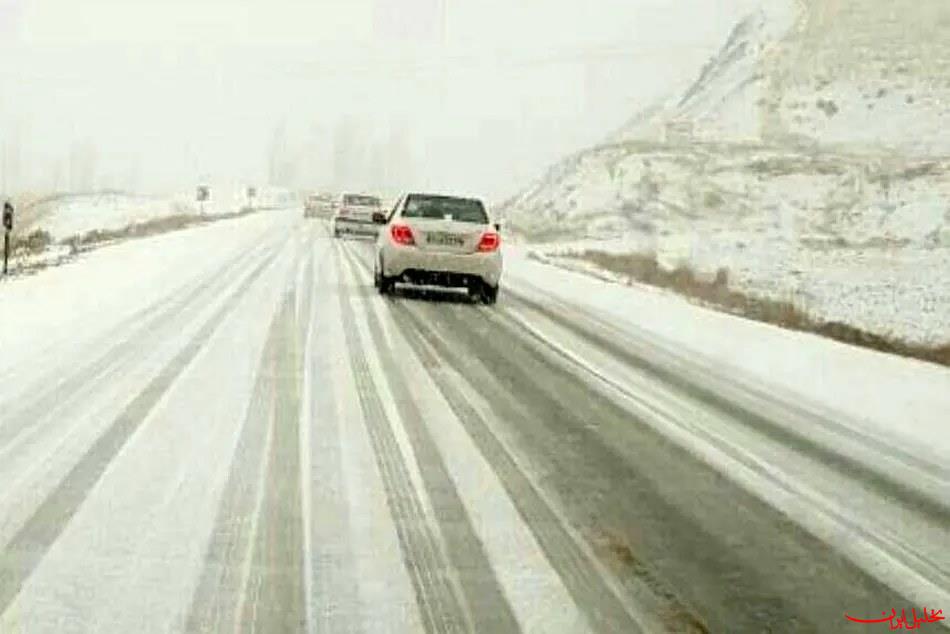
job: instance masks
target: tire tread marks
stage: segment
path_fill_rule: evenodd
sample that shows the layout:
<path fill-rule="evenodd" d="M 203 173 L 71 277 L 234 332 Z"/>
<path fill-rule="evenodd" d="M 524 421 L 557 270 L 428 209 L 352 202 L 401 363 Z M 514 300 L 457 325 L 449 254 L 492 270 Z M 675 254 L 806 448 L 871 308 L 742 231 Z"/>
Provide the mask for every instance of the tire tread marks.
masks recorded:
<path fill-rule="evenodd" d="M 295 317 L 295 292 L 285 294 L 270 327 L 250 402 L 215 522 L 203 569 L 184 627 L 189 634 L 236 631 L 287 633 L 305 631 L 306 615 L 303 581 L 303 529 L 299 442 L 302 357 L 299 339 L 300 329 Z"/>
<path fill-rule="evenodd" d="M 103 475 L 108 466 L 146 419 L 161 398 L 198 354 L 217 329 L 226 315 L 234 309 L 247 288 L 257 280 L 274 258 L 277 252 L 272 252 L 250 271 L 216 311 L 204 322 L 197 332 L 174 357 L 122 411 L 12 538 L 0 556 L 0 615 L 4 612 L 19 593 L 22 587 Z"/>
<path fill-rule="evenodd" d="M 364 296 L 365 311 L 371 336 L 385 373 L 395 393 L 395 398 L 406 433 L 420 467 L 421 476 L 445 541 L 447 553 L 457 571 L 466 602 L 470 609 L 475 631 L 501 634 L 521 631 L 518 623 L 492 568 L 484 549 L 438 449 L 411 394 L 399 366 L 390 349 L 376 315 Z M 351 253 L 347 252 L 351 265 L 354 261 Z"/>
<path fill-rule="evenodd" d="M 483 418 L 439 368 L 442 359 L 452 359 L 452 354 L 441 340 L 405 308 L 400 306 L 393 313 L 403 332 L 423 359 L 434 381 L 482 454 L 491 465 L 524 521 L 534 535 L 543 551 L 577 605 L 597 632 L 629 633 L 642 631 L 639 623 L 633 618 L 596 569 L 594 564 L 564 528 L 559 517 L 545 501 Z"/>
<path fill-rule="evenodd" d="M 341 279 L 339 285 L 345 342 L 350 352 L 350 360 L 365 424 L 374 453 L 405 564 L 415 594 L 425 630 L 430 634 L 449 634 L 469 631 L 467 616 L 461 601 L 454 588 L 448 563 L 443 558 L 437 536 L 430 526 L 421 502 L 415 490 L 395 436 L 389 424 L 364 352 L 360 334 L 355 326 L 355 315 L 348 296 L 349 290 Z M 342 272 L 338 251 L 336 268 Z"/>

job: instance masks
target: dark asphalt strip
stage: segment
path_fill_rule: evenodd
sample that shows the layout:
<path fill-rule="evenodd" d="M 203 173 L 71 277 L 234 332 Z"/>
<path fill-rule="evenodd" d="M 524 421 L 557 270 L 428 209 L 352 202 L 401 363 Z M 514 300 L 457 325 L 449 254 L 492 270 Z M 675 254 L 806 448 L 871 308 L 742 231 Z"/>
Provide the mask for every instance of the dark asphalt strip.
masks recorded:
<path fill-rule="evenodd" d="M 194 595 L 185 630 L 190 633 L 235 631 L 239 619 L 238 608 L 244 589 L 242 570 L 248 556 L 256 515 L 255 501 L 260 493 L 260 472 L 265 466 L 268 431 L 273 415 L 274 375 L 273 368 L 277 366 L 279 321 L 275 319 L 271 326 L 236 450 L 232 461 L 229 475 L 218 509 L 201 577 Z"/>
<path fill-rule="evenodd" d="M 524 337 L 523 328 L 491 310 L 441 310 L 425 305 L 426 318 L 453 347 L 440 353 L 480 391 L 509 429 L 514 445 L 542 467 L 543 486 L 557 497 L 572 520 L 593 542 L 601 536 L 609 536 L 615 554 L 631 561 L 631 575 L 643 570 L 664 583 L 715 632 L 787 632 L 838 631 L 843 610 L 874 612 L 874 605 L 903 605 L 902 599 L 762 501 L 749 494 L 660 435 L 578 375 L 576 369 L 533 340 Z"/>
<path fill-rule="evenodd" d="M 273 260 L 274 254 L 270 254 L 264 261 L 257 265 L 229 295 L 221 307 L 214 312 L 182 349 L 145 388 L 125 408 L 10 541 L 0 556 L 0 613 L 4 612 L 53 543 L 57 539 L 109 465 L 129 439 L 140 427 L 160 399 L 203 348 L 225 318 L 236 306 L 252 283 L 259 278 Z"/>
<path fill-rule="evenodd" d="M 350 303 L 350 294 L 354 291 L 342 280 L 342 264 L 337 250 L 337 268 L 344 333 L 365 424 L 373 448 L 390 512 L 395 526 L 405 565 L 411 581 L 426 633 L 449 633 L 469 631 L 465 609 L 453 586 L 450 565 L 443 558 L 438 539 L 429 524 L 422 503 L 417 494 L 381 401 L 366 358 L 360 334 L 356 326 L 356 315 Z"/>
<path fill-rule="evenodd" d="M 242 599 L 247 591 L 244 569 L 253 565 L 261 566 L 259 559 L 261 548 L 260 539 L 254 537 L 255 522 L 265 524 L 276 520 L 267 513 L 273 511 L 274 499 L 265 500 L 259 514 L 255 504 L 259 496 L 266 496 L 279 484 L 274 482 L 274 470 L 284 468 L 274 462 L 278 459 L 285 459 L 288 429 L 278 429 L 278 424 L 291 427 L 296 424 L 287 420 L 287 407 L 277 408 L 279 392 L 296 389 L 282 384 L 288 377 L 280 371 L 286 351 L 288 305 L 286 300 L 271 325 L 247 412 L 218 511 L 199 584 L 194 595 L 186 626 L 188 633 L 234 631 L 254 621 L 244 621 L 245 615 L 239 613 Z M 268 429 L 274 427 L 271 451 L 266 454 Z M 283 574 L 294 574 L 292 562 Z M 276 519 L 283 520 L 286 514 L 278 511 Z M 285 477 L 293 478 L 291 464 Z M 291 539 L 287 547 L 294 546 Z"/>
<path fill-rule="evenodd" d="M 937 524 L 950 525 L 950 500 L 925 494 L 919 490 L 891 478 L 888 474 L 823 445 L 803 434 L 795 432 L 796 424 L 774 421 L 755 410 L 732 401 L 688 376 L 686 372 L 673 370 L 668 363 L 649 359 L 632 348 L 623 347 L 591 328 L 553 308 L 541 305 L 525 297 L 516 294 L 509 297 L 516 303 L 543 316 L 630 367 L 646 372 L 708 407 L 755 430 L 803 455 L 812 456 L 846 477 L 866 482 L 894 503 L 905 505 L 932 518 Z M 878 453 L 896 458 L 900 457 L 908 464 L 912 464 L 919 459 L 913 456 L 900 456 L 902 448 L 880 443 L 872 448 Z M 810 416 L 787 405 L 784 409 L 788 415 L 801 419 Z M 837 446 L 839 450 L 848 450 L 848 432 L 842 431 L 845 440 Z M 832 421 L 821 421 L 826 428 L 834 429 L 837 425 Z"/>
<path fill-rule="evenodd" d="M 467 401 L 440 369 L 441 360 L 430 352 L 429 345 L 443 355 L 448 352 L 442 342 L 429 331 L 429 327 L 415 320 L 404 306 L 394 304 L 393 316 L 416 353 L 420 355 L 426 368 L 454 412 L 482 454 L 491 465 L 522 518 L 534 535 L 549 561 L 562 580 L 575 602 L 597 632 L 634 633 L 642 630 L 562 525 L 557 515 L 543 499 L 481 416 Z"/>
<path fill-rule="evenodd" d="M 368 606 L 361 605 L 355 554 L 353 550 L 351 518 L 344 467 L 342 429 L 353 421 L 341 417 L 334 388 L 341 370 L 334 355 L 327 353 L 328 338 L 336 337 L 335 325 L 328 323 L 318 303 L 313 309 L 309 346 L 310 388 L 309 411 L 301 424 L 309 426 L 309 447 L 303 448 L 311 455 L 308 477 L 310 497 L 310 543 L 312 559 L 309 563 L 312 582 L 310 601 L 312 617 L 311 631 L 317 633 L 354 633 L 360 631 L 359 613 Z M 330 262 L 332 250 L 326 243 L 326 231 L 321 231 L 318 240 L 325 243 L 312 292 L 324 303 L 337 299 L 338 283 L 331 277 Z"/>
<path fill-rule="evenodd" d="M 276 634 L 301 632 L 306 629 L 306 599 L 303 584 L 303 566 L 304 562 L 302 502 L 300 463 L 300 391 L 302 364 L 302 348 L 297 336 L 299 329 L 295 321 L 295 298 L 292 293 L 286 298 L 277 318 L 277 353 L 270 359 L 274 364 L 265 371 L 272 371 L 273 433 L 256 536 L 241 621 L 242 629 Z"/>
<path fill-rule="evenodd" d="M 432 302 L 412 302 L 424 314 L 416 323 L 427 324 L 446 342 L 445 359 L 479 391 L 506 425 L 502 429 L 524 464 L 531 464 L 545 490 L 560 500 L 573 524 L 581 528 L 592 544 L 605 543 L 598 551 L 628 563 L 628 573 L 662 580 L 660 591 L 664 595 L 670 588 L 716 631 L 839 631 L 842 610 L 873 612 L 877 604 L 905 605 L 904 600 L 775 510 L 694 459 L 619 406 L 584 373 L 527 332 L 518 321 L 504 316 L 504 300 L 498 309 L 478 309 Z M 391 304 L 401 310 L 410 303 L 396 299 Z M 602 341 L 615 351 L 625 344 Z"/>
<path fill-rule="evenodd" d="M 384 371 L 392 389 L 405 430 L 419 465 L 421 476 L 440 528 L 450 558 L 458 574 L 466 601 L 470 609 L 475 631 L 502 634 L 521 631 L 518 624 L 451 478 L 448 469 L 414 400 L 400 368 L 390 349 L 374 312 L 364 296 L 364 311 L 368 320 L 369 329 Z"/>

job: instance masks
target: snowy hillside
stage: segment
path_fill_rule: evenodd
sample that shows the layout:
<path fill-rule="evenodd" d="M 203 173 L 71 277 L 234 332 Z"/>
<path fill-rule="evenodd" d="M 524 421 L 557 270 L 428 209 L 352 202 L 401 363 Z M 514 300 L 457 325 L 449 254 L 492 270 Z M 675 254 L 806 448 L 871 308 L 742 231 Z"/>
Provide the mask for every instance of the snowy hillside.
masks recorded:
<path fill-rule="evenodd" d="M 819 316 L 916 341 L 950 341 L 950 294 L 945 282 L 950 269 L 950 40 L 937 32 L 950 33 L 950 3 L 867 0 L 772 1 L 739 23 L 684 95 L 651 112 L 641 112 L 604 145 L 577 153 L 561 162 L 502 208 L 511 226 L 529 240 L 548 244 L 548 251 L 574 247 L 655 254 L 668 267 L 687 265 L 702 271 L 730 270 L 730 283 L 759 294 L 792 302 Z"/>
<path fill-rule="evenodd" d="M 630 142 L 595 149 L 567 160 L 508 205 L 514 225 L 523 233 L 538 240 L 586 237 L 609 238 L 628 233 L 658 236 L 679 226 L 725 228 L 754 233 L 773 232 L 790 241 L 843 246 L 913 247 L 930 248 L 948 244 L 950 185 L 950 160 L 902 159 L 891 157 L 800 152 L 793 149 L 747 145 L 696 144 L 689 147 L 674 147 L 648 142 Z"/>
<path fill-rule="evenodd" d="M 763 105 L 768 98 L 771 85 L 766 78 L 766 64 L 802 13 L 796 0 L 775 0 L 765 4 L 736 25 L 718 54 L 705 65 L 699 76 L 683 95 L 672 100 L 659 110 L 637 114 L 617 135 L 616 140 L 643 139 L 663 140 L 666 125 L 675 122 L 687 122 L 693 130 L 691 135 L 709 139 L 758 140 L 763 136 Z"/>
<path fill-rule="evenodd" d="M 950 3 L 942 0 L 806 0 L 807 16 L 783 43 L 783 54 L 768 58 L 765 71 L 775 84 L 773 99 L 763 106 L 775 112 L 776 129 L 770 132 L 777 138 L 801 138 L 829 145 L 858 147 L 889 147 L 911 155 L 950 155 Z"/>
<path fill-rule="evenodd" d="M 950 3 L 940 0 L 772 0 L 736 25 L 720 52 L 704 67 L 696 81 L 679 100 L 645 118 L 638 114 L 614 140 L 660 139 L 672 121 L 688 124 L 693 139 L 751 141 L 858 150 L 887 147 L 912 155 L 950 155 L 950 19 Z"/>

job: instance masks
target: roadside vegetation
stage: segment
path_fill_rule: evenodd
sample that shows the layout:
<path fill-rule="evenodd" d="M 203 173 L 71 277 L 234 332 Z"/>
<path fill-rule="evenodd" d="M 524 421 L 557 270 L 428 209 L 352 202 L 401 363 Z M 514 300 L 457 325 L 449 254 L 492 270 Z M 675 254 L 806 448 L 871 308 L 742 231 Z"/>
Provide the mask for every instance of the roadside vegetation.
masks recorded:
<path fill-rule="evenodd" d="M 671 290 L 709 306 L 731 314 L 783 327 L 792 330 L 812 333 L 841 342 L 950 367 L 950 343 L 937 346 L 910 343 L 891 336 L 878 334 L 836 321 L 824 321 L 809 313 L 806 309 L 791 302 L 754 296 L 730 287 L 728 269 L 721 268 L 713 277 L 700 275 L 690 267 L 684 266 L 671 270 L 662 268 L 655 255 L 633 253 L 615 254 L 594 250 L 560 253 L 554 261 L 543 256 L 534 256 L 538 260 L 557 264 L 558 258 L 588 263 L 605 272 L 633 281 Z"/>
<path fill-rule="evenodd" d="M 81 253 L 109 244 L 130 239 L 142 238 L 223 220 L 237 218 L 255 212 L 257 208 L 245 207 L 235 212 L 210 216 L 206 216 L 190 213 L 180 213 L 129 225 L 120 229 L 98 229 L 71 236 L 57 242 L 53 238 L 50 233 L 40 228 L 21 235 L 13 234 L 11 253 L 11 275 L 22 274 L 31 274 L 47 268 L 65 263 Z"/>

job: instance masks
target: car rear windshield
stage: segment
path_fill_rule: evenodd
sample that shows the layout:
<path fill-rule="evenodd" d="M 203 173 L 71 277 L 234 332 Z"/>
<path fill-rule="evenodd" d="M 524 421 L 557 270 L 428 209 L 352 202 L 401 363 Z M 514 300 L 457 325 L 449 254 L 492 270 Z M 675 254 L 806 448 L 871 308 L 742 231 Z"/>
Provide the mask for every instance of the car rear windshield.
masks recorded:
<path fill-rule="evenodd" d="M 443 219 L 447 218 L 455 221 L 482 224 L 487 224 L 488 218 L 483 204 L 479 200 L 436 196 L 410 196 L 401 216 L 408 218 Z"/>
<path fill-rule="evenodd" d="M 381 204 L 379 199 L 373 196 L 355 195 L 345 195 L 343 201 L 345 205 L 354 206 L 379 207 Z"/>

